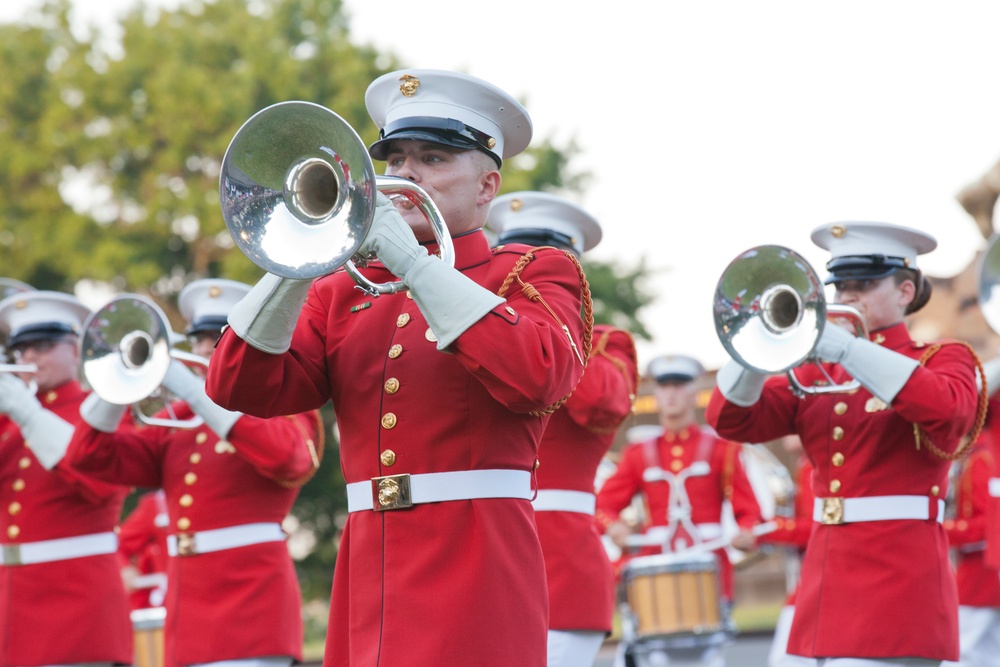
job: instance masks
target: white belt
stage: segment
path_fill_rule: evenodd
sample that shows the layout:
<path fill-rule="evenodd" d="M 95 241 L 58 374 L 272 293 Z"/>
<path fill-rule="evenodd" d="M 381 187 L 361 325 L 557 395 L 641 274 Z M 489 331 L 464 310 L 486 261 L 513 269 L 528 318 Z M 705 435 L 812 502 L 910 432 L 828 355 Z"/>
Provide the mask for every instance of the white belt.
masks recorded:
<path fill-rule="evenodd" d="M 417 504 L 461 500 L 491 498 L 507 498 L 532 499 L 531 472 L 521 470 L 493 469 L 416 474 L 400 474 L 347 484 L 348 512 L 368 510 L 382 511 L 407 508 Z"/>
<path fill-rule="evenodd" d="M 279 523 L 252 523 L 216 529 L 187 533 L 183 532 L 176 535 L 167 535 L 168 552 L 169 556 L 190 556 L 264 543 L 284 541 L 285 536 Z"/>
<path fill-rule="evenodd" d="M 698 539 L 702 541 L 718 538 L 722 536 L 722 525 L 719 523 L 700 523 L 693 524 L 698 534 L 690 536 L 693 539 Z M 653 526 L 646 530 L 644 535 L 657 543 L 665 542 L 670 530 L 670 526 Z"/>
<path fill-rule="evenodd" d="M 1000 497 L 1000 478 L 990 478 L 988 485 L 988 491 L 990 496 L 995 497 Z"/>
<path fill-rule="evenodd" d="M 536 496 L 532 503 L 535 511 L 558 511 L 582 513 L 593 516 L 595 512 L 596 502 L 595 493 L 570 490 L 542 489 L 538 491 Z"/>
<path fill-rule="evenodd" d="M 112 532 L 101 533 L 19 544 L 3 544 L 0 548 L 0 564 L 7 566 L 25 565 L 116 553 L 118 545 L 117 535 Z"/>
<path fill-rule="evenodd" d="M 813 520 L 826 525 L 837 525 L 847 523 L 890 520 L 930 520 L 930 498 L 926 496 L 897 495 L 848 498 L 833 497 L 829 498 L 815 498 Z M 936 522 L 943 522 L 945 504 L 943 499 L 938 499 Z"/>

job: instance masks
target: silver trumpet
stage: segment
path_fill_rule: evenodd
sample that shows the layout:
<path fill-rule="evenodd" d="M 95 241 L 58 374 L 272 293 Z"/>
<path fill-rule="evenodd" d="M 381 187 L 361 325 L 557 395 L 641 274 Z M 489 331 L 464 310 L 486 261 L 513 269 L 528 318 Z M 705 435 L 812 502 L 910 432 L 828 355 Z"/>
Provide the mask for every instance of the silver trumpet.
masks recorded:
<path fill-rule="evenodd" d="M 437 208 L 423 189 L 407 179 L 387 176 L 376 177 L 370 156 L 357 133 L 338 114 L 317 104 L 299 101 L 277 103 L 254 114 L 239 130 L 228 146 L 220 174 L 220 195 L 223 218 L 237 247 L 256 265 L 278 276 L 302 279 L 317 278 L 343 267 L 361 289 L 373 296 L 405 290 L 403 282 L 371 283 L 355 267 L 373 258 L 356 255 L 369 232 L 374 215 L 376 191 L 408 201 L 425 215 L 439 244 L 441 261 L 454 266 L 454 249 L 450 235 Z"/>
<path fill-rule="evenodd" d="M 787 373 L 790 381 L 796 391 L 802 394 L 836 393 L 853 391 L 861 385 L 856 380 L 845 384 L 835 383 L 815 356 L 815 349 L 824 328 L 832 320 L 846 320 L 857 336 L 868 338 L 867 328 L 859 311 L 847 305 L 826 303 L 822 281 L 806 260 L 794 251 L 781 246 L 765 245 L 749 249 L 735 258 L 724 271 L 717 286 L 713 306 L 715 328 L 721 342 L 731 357 L 746 368 L 765 374 Z M 793 370 L 807 362 L 816 364 L 827 378 L 828 384 L 824 386 L 803 386 Z"/>
<path fill-rule="evenodd" d="M 172 341 L 180 337 L 171 331 L 168 320 L 160 308 L 150 300 L 136 294 L 125 294 L 117 297 L 90 315 L 85 323 L 80 342 L 81 373 L 92 390 L 103 400 L 116 405 L 131 405 L 137 420 L 149 425 L 177 428 L 196 428 L 204 422 L 199 416 L 186 420 L 177 419 L 170 407 L 170 399 L 161 388 L 172 358 L 187 364 L 208 367 L 207 360 L 199 356 L 171 348 Z M 166 405 L 169 417 L 164 419 L 151 416 L 143 412 L 140 404 L 152 397 L 159 397 Z"/>

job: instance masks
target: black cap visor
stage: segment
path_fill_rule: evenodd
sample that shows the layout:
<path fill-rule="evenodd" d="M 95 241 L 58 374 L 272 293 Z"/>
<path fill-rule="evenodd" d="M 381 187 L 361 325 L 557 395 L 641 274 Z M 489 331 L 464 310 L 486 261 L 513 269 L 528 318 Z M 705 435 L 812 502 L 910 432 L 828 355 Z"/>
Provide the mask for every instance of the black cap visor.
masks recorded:
<path fill-rule="evenodd" d="M 846 256 L 834 258 L 829 261 L 826 268 L 830 273 L 823 283 L 827 284 L 849 280 L 877 280 L 888 276 L 901 269 L 908 268 L 907 262 L 904 258 L 881 255 L 865 255 L 861 256 Z"/>
<path fill-rule="evenodd" d="M 498 238 L 498 243 L 520 243 L 532 246 L 551 246 L 570 251 L 578 255 L 571 236 L 552 230 L 523 228 L 501 233 Z"/>
<path fill-rule="evenodd" d="M 11 335 L 7 342 L 7 347 L 13 349 L 20 345 L 32 342 L 43 341 L 57 341 L 69 335 L 75 335 L 79 333 L 77 329 L 67 324 L 62 323 L 50 322 L 23 327 Z"/>
<path fill-rule="evenodd" d="M 369 147 L 369 154 L 373 159 L 386 160 L 389 142 L 396 140 L 414 140 L 431 142 L 462 149 L 477 149 L 483 151 L 495 160 L 499 169 L 502 164 L 502 159 L 487 146 L 493 138 L 457 120 L 433 117 L 409 117 L 389 123 L 380 131 L 380 138 Z"/>
<path fill-rule="evenodd" d="M 195 318 L 185 332 L 186 335 L 209 332 L 219 334 L 227 323 L 227 318 L 222 316 L 214 316 L 210 317 Z"/>
<path fill-rule="evenodd" d="M 664 374 L 658 375 L 654 378 L 659 385 L 672 384 L 686 384 L 694 381 L 694 377 L 686 374 L 674 373 L 668 373 Z"/>

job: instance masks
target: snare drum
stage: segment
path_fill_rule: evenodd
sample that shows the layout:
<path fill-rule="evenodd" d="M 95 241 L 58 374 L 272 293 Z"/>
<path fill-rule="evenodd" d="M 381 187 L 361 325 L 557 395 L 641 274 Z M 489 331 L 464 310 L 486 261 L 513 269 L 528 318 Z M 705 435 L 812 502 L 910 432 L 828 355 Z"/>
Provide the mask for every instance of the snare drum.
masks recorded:
<path fill-rule="evenodd" d="M 723 642 L 728 638 L 729 626 L 725 605 L 722 605 L 718 563 L 714 554 L 662 554 L 631 559 L 622 571 L 623 623 L 623 638 L 629 641 L 664 640 L 669 644 L 681 646 L 704 646 Z"/>
<path fill-rule="evenodd" d="M 134 645 L 135 667 L 164 667 L 164 641 L 163 632 L 166 610 L 162 607 L 135 609 L 131 613 L 134 637 Z"/>

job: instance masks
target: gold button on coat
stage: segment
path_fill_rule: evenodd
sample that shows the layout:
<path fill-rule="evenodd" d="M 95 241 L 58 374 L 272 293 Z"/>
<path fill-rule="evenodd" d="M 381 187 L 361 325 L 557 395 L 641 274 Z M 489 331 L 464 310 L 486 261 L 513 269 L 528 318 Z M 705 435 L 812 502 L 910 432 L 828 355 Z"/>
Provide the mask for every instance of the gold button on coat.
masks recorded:
<path fill-rule="evenodd" d="M 847 412 L 848 406 L 845 402 L 841 401 L 835 404 L 834 408 L 834 412 L 838 415 L 842 415 Z"/>
<path fill-rule="evenodd" d="M 673 445 L 670 450 L 671 455 L 677 457 L 681 456 L 683 453 L 683 446 L 679 445 Z"/>
<path fill-rule="evenodd" d="M 843 465 L 845 461 L 844 455 L 840 452 L 835 452 L 832 457 L 832 464 L 837 467 L 839 467 Z"/>
<path fill-rule="evenodd" d="M 28 468 L 31 464 L 31 459 L 26 456 L 19 459 L 18 463 L 18 467 L 23 470 Z"/>
<path fill-rule="evenodd" d="M 7 530 L 7 534 L 9 538 L 13 539 L 17 538 L 20 532 L 20 528 L 15 525 L 10 525 Z"/>
<path fill-rule="evenodd" d="M 397 378 L 390 378 L 384 382 L 384 388 L 387 394 L 394 394 L 399 390 L 400 384 Z"/>
<path fill-rule="evenodd" d="M 21 491 L 25 488 L 26 484 L 23 479 L 17 479 L 13 482 L 12 487 L 14 491 Z"/>
<path fill-rule="evenodd" d="M 201 432 L 196 435 L 195 443 L 200 445 L 205 443 L 208 438 L 208 434 Z"/>
<path fill-rule="evenodd" d="M 388 357 L 392 359 L 399 357 L 402 353 L 403 349 L 400 344 L 395 344 L 390 347 L 388 353 Z"/>
<path fill-rule="evenodd" d="M 198 464 L 201 460 L 201 454 L 197 452 L 195 452 L 190 455 L 189 459 L 190 463 L 194 464 Z"/>
<path fill-rule="evenodd" d="M 391 466 L 395 463 L 396 459 L 396 454 L 390 449 L 386 449 L 381 453 L 380 457 L 381 463 L 385 466 Z"/>
<path fill-rule="evenodd" d="M 838 441 L 843 440 L 845 433 L 843 427 L 837 426 L 832 430 L 832 436 L 833 440 Z"/>
<path fill-rule="evenodd" d="M 177 529 L 184 531 L 188 530 L 191 526 L 191 521 L 186 517 L 180 517 L 177 522 Z"/>
<path fill-rule="evenodd" d="M 58 398 L 58 394 L 54 391 L 49 391 L 45 396 L 45 402 L 50 404 L 54 402 Z"/>
<path fill-rule="evenodd" d="M 10 503 L 8 507 L 8 511 L 11 516 L 14 516 L 20 513 L 22 507 L 20 503 L 15 501 L 15 502 Z"/>
<path fill-rule="evenodd" d="M 397 422 L 397 417 L 392 413 L 390 412 L 382 416 L 381 422 L 382 426 L 387 429 L 391 429 L 395 426 Z"/>
<path fill-rule="evenodd" d="M 939 495 L 940 491 L 939 486 L 935 485 L 931 487 L 931 495 L 935 497 Z"/>
<path fill-rule="evenodd" d="M 193 497 L 189 494 L 185 494 L 180 497 L 179 502 L 180 506 L 185 507 L 190 507 L 194 501 Z"/>
<path fill-rule="evenodd" d="M 671 462 L 670 467 L 673 472 L 679 472 L 683 467 L 683 463 L 679 460 L 675 460 Z"/>
<path fill-rule="evenodd" d="M 401 328 L 405 326 L 410 320 L 410 315 L 406 313 L 402 313 L 397 317 L 396 326 Z"/>
<path fill-rule="evenodd" d="M 841 482 L 835 479 L 830 482 L 829 488 L 832 493 L 838 493 L 841 488 Z"/>
<path fill-rule="evenodd" d="M 235 447 L 229 442 L 225 440 L 219 440 L 214 447 L 215 452 L 219 454 L 224 454 L 228 453 L 231 454 L 236 452 Z"/>
<path fill-rule="evenodd" d="M 187 485 L 192 485 L 196 483 L 197 479 L 197 475 L 192 472 L 187 472 L 184 477 L 184 483 Z"/>

